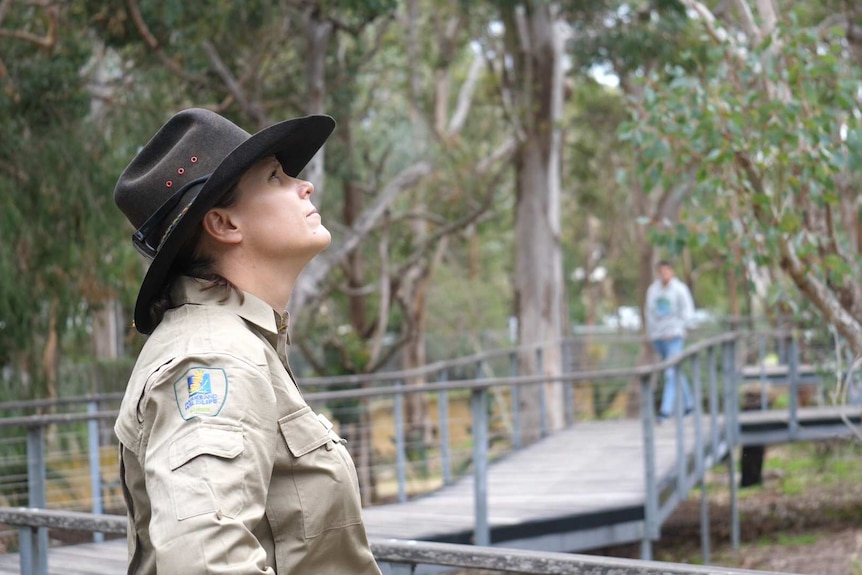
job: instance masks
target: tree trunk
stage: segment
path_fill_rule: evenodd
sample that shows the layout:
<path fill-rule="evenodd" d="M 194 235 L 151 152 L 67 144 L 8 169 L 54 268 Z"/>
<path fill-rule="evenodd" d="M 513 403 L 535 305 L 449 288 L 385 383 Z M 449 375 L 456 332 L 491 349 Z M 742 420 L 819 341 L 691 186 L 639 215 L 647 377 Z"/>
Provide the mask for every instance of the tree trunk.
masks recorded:
<path fill-rule="evenodd" d="M 517 186 L 515 225 L 515 297 L 521 345 L 543 344 L 542 372 L 547 375 L 559 375 L 563 369 L 559 343 L 563 335 L 564 301 L 559 206 L 560 201 L 559 130 L 562 102 L 561 41 L 555 18 L 555 6 L 549 3 L 526 3 L 523 15 L 516 13 L 516 19 L 522 19 L 520 46 L 508 46 L 512 58 L 521 62 L 523 92 L 519 95 L 525 135 L 516 156 Z M 523 388 L 521 395 L 523 441 L 531 441 L 540 436 L 540 390 Z M 544 384 L 548 430 L 563 428 L 565 408 L 561 383 Z M 539 373 L 535 353 L 526 353 L 521 358 L 521 373 Z"/>
<path fill-rule="evenodd" d="M 325 75 L 325 62 L 328 46 L 334 30 L 334 25 L 332 21 L 322 18 L 316 9 L 311 9 L 307 15 L 306 20 L 306 65 L 307 101 L 307 114 L 312 115 L 324 114 L 326 110 L 325 103 L 326 90 Z M 325 145 L 307 165 L 304 171 L 306 179 L 314 184 L 316 199 L 315 203 L 320 206 L 322 202 L 324 186 L 324 167 Z"/>
<path fill-rule="evenodd" d="M 42 371 L 45 383 L 45 394 L 39 399 L 55 399 L 59 397 L 58 391 L 60 350 L 59 343 L 59 336 L 57 324 L 59 303 L 56 298 L 51 301 L 49 313 L 49 323 L 42 355 Z M 48 449 L 57 446 L 58 436 L 56 423 L 45 427 L 45 444 Z M 47 412 L 52 412 L 54 408 L 48 407 Z"/>

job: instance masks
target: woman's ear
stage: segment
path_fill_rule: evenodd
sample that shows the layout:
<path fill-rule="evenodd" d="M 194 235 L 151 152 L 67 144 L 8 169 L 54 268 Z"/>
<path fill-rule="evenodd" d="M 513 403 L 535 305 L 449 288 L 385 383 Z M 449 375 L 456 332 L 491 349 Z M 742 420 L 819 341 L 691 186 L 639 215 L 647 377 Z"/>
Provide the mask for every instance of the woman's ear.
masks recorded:
<path fill-rule="evenodd" d="M 204 229 L 209 236 L 218 243 L 227 244 L 238 244 L 242 239 L 242 232 L 233 220 L 230 210 L 222 208 L 214 208 L 205 213 L 202 223 Z"/>

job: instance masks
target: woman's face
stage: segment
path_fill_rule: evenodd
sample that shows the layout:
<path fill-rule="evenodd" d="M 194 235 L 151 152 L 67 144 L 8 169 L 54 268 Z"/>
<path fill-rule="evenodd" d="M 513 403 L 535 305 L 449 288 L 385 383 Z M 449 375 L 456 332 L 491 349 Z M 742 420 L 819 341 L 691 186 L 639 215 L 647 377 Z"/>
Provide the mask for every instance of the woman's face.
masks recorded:
<path fill-rule="evenodd" d="M 314 191 L 312 183 L 285 175 L 276 157 L 268 157 L 259 161 L 243 174 L 238 183 L 238 199 L 230 209 L 242 231 L 244 253 L 261 256 L 266 261 L 299 261 L 303 265 L 331 243 L 331 233 L 323 226 L 321 217 L 309 199 Z"/>

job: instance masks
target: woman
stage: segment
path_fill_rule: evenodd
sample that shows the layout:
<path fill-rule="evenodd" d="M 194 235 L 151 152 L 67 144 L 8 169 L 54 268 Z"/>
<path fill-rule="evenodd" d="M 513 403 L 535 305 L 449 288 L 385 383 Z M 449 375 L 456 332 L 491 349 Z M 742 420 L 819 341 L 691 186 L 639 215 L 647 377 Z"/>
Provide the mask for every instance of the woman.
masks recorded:
<path fill-rule="evenodd" d="M 135 308 L 135 326 L 148 337 L 130 379 L 114 430 L 120 441 L 121 477 L 129 513 L 129 574 L 180 573 L 379 574 L 363 527 L 356 471 L 343 443 L 324 416 L 313 413 L 301 396 L 287 362 L 287 303 L 299 272 L 332 240 L 310 200 L 314 186 L 296 177 L 333 131 L 335 122 L 327 116 L 311 116 L 278 123 L 252 136 L 216 113 L 192 108 L 172 116 L 122 173 L 114 192 L 115 201 L 136 229 L 132 242 L 151 262 L 140 289 Z"/>

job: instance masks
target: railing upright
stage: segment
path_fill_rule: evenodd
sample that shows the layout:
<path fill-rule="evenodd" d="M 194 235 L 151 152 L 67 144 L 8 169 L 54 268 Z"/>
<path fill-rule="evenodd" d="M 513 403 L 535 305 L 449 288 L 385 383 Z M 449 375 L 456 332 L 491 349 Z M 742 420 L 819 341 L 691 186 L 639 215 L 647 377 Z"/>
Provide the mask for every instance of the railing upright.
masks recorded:
<path fill-rule="evenodd" d="M 676 494 L 679 501 L 683 501 L 686 497 L 687 489 L 686 473 L 687 469 L 685 440 L 684 401 L 684 387 L 683 382 L 684 374 L 683 363 L 681 360 L 671 369 L 675 370 L 674 384 L 675 388 L 675 403 L 674 408 L 675 416 L 674 420 L 675 424 L 676 444 Z M 664 384 L 668 386 L 667 377 Z"/>
<path fill-rule="evenodd" d="M 798 407 L 799 371 L 799 352 L 798 339 L 795 334 L 791 334 L 789 344 L 788 370 L 789 382 L 789 414 L 788 429 L 791 441 L 797 440 L 799 430 Z"/>
<path fill-rule="evenodd" d="M 699 352 L 692 357 L 692 382 L 694 398 L 695 448 L 696 464 L 696 476 L 700 483 L 700 516 L 701 542 L 704 564 L 708 564 L 710 559 L 710 540 L 708 495 L 706 487 L 705 445 L 703 435 L 703 400 L 701 358 L 702 352 Z"/>
<path fill-rule="evenodd" d="M 513 431 L 512 445 L 514 450 L 521 449 L 521 439 L 522 435 L 521 430 L 520 403 L 520 386 L 515 385 L 510 387 L 511 393 Z M 510 363 L 510 376 L 514 378 L 519 376 L 519 359 L 516 351 L 512 351 L 509 355 Z"/>
<path fill-rule="evenodd" d="M 710 346 L 707 352 L 707 356 L 709 380 L 709 399 L 711 443 L 713 461 L 717 462 L 719 457 L 718 453 L 719 447 L 719 424 L 718 420 L 719 414 L 719 402 L 717 372 L 717 355 L 715 346 Z"/>
<path fill-rule="evenodd" d="M 735 454 L 736 434 L 734 412 L 734 404 L 736 404 L 734 379 L 735 365 L 734 351 L 735 341 L 723 343 L 723 373 L 725 397 L 725 418 L 727 449 L 727 465 L 729 481 L 731 521 L 731 540 L 733 549 L 738 550 L 740 545 L 739 524 L 739 514 L 737 494 Z"/>
<path fill-rule="evenodd" d="M 767 382 L 766 379 L 765 351 L 765 340 L 766 336 L 763 334 L 758 334 L 758 364 L 760 368 L 760 409 L 763 411 L 768 410 Z"/>
<path fill-rule="evenodd" d="M 575 420 L 574 389 L 574 385 L 572 381 L 564 381 L 564 400 L 565 404 L 564 411 L 565 423 L 566 427 L 573 425 Z M 562 369 L 564 373 L 570 372 L 572 367 L 570 362 L 571 358 L 570 349 L 570 340 L 563 340 L 561 347 Z"/>
<path fill-rule="evenodd" d="M 450 449 L 449 428 L 448 394 L 445 389 L 438 392 L 438 412 L 441 464 L 444 485 L 448 485 L 452 483 L 452 470 Z M 445 383 L 448 379 L 447 371 L 443 368 L 438 375 L 438 383 Z"/>
<path fill-rule="evenodd" d="M 395 386 L 399 392 L 394 397 L 395 434 L 396 446 L 396 469 L 398 502 L 403 503 L 407 501 L 406 482 L 406 445 L 404 423 L 404 394 L 402 393 L 404 386 L 403 381 L 399 380 Z"/>
<path fill-rule="evenodd" d="M 549 432 L 547 403 L 546 392 L 546 383 L 539 383 L 539 398 L 540 420 L 540 425 L 541 437 L 547 437 Z M 536 351 L 536 373 L 540 375 L 544 373 L 543 360 L 543 348 L 539 347 Z"/>
<path fill-rule="evenodd" d="M 88 435 L 88 451 L 90 475 L 90 483 L 92 498 L 91 507 L 93 514 L 103 514 L 103 508 L 100 447 L 100 421 L 94 418 L 87 421 Z M 87 413 L 92 415 L 98 412 L 98 400 L 92 400 L 87 405 Z M 93 532 L 93 542 L 100 543 L 104 541 L 104 535 L 100 532 Z"/>
<path fill-rule="evenodd" d="M 44 427 L 40 424 L 28 428 L 27 434 L 28 500 L 30 508 L 46 509 L 46 465 L 44 443 Z M 21 553 L 20 558 L 22 573 L 32 573 L 36 575 L 47 575 L 47 564 L 48 532 L 46 528 L 31 529 L 27 528 L 19 530 Z"/>
<path fill-rule="evenodd" d="M 474 491 L 475 526 L 474 531 L 474 544 L 480 546 L 490 546 L 490 529 L 488 521 L 488 504 L 487 481 L 488 477 L 487 400 L 488 393 L 486 388 L 477 388 L 471 392 L 471 405 L 473 437 Z"/>
<path fill-rule="evenodd" d="M 645 560 L 652 560 L 652 541 L 658 538 L 659 523 L 658 514 L 658 499 L 655 456 L 655 437 L 654 390 L 656 379 L 656 371 L 641 377 L 641 416 L 643 427 L 645 479 L 645 488 L 644 531 L 641 548 L 641 558 Z"/>

